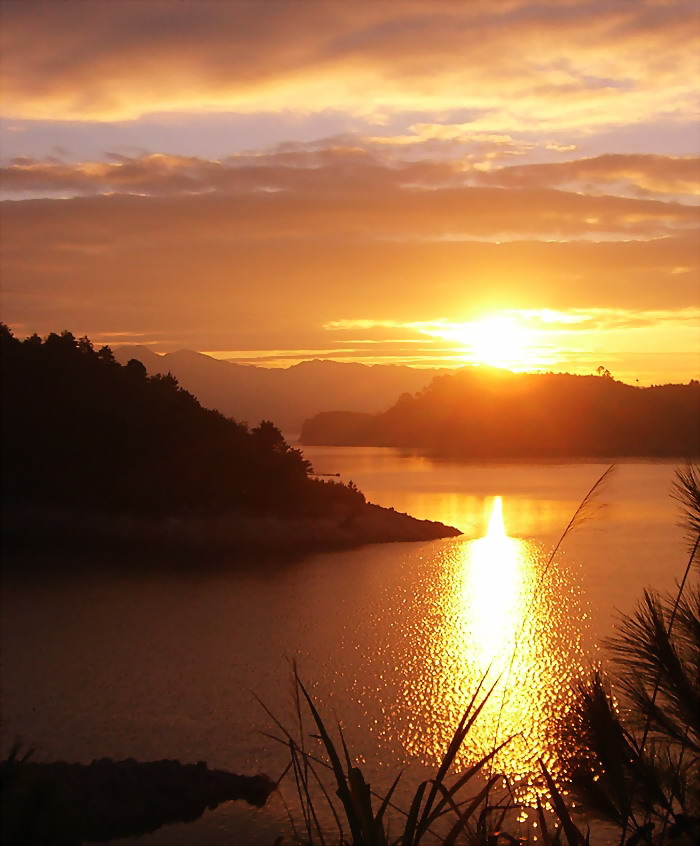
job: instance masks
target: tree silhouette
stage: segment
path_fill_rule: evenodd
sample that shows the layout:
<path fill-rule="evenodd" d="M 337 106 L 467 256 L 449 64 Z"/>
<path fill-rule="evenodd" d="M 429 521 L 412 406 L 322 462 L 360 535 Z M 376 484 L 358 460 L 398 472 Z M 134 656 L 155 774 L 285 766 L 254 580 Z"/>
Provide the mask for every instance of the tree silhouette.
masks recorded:
<path fill-rule="evenodd" d="M 2 447 L 3 493 L 7 505 L 31 504 L 96 509 L 133 514 L 211 514 L 237 508 L 281 512 L 324 508 L 335 502 L 357 502 L 362 494 L 339 483 L 328 485 L 309 477 L 311 467 L 299 450 L 290 447 L 273 423 L 265 420 L 253 429 L 201 406 L 194 396 L 181 388 L 172 374 L 148 376 L 142 364 L 133 358 L 124 368 L 116 362 L 108 346 L 96 352 L 88 337 L 76 339 L 71 332 L 52 333 L 43 341 L 34 336 L 20 343 L 3 324 L 0 331 L 3 403 Z"/>

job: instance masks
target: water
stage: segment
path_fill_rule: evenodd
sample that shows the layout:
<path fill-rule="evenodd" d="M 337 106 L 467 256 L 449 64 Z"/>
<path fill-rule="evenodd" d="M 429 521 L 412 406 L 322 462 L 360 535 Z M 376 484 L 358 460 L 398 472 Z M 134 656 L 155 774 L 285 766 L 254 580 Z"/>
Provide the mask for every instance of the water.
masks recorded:
<path fill-rule="evenodd" d="M 255 692 L 289 727 L 294 724 L 289 660 L 298 659 L 300 671 L 332 722 L 336 713 L 375 790 L 386 789 L 402 766 L 407 787 L 432 768 L 483 673 L 503 679 L 466 744 L 461 763 L 479 756 L 516 731 L 522 733 L 501 752 L 499 764 L 521 787 L 524 797 L 538 757 L 551 761 L 558 722 L 567 707 L 571 678 L 599 657 L 598 643 L 613 631 L 616 611 L 630 611 L 646 585 L 671 590 L 685 565 L 686 551 L 675 502 L 668 496 L 674 466 L 661 463 L 621 464 L 597 500 L 597 509 L 568 539 L 560 556 L 548 567 L 548 554 L 579 503 L 606 466 L 593 464 L 491 465 L 440 464 L 387 449 L 316 448 L 304 450 L 319 472 L 338 472 L 356 482 L 372 501 L 460 527 L 463 537 L 427 543 L 376 545 L 270 565 L 254 561 L 234 571 L 198 569 L 196 560 L 190 573 L 160 568 L 153 574 L 99 569 L 90 575 L 8 577 L 3 592 L 3 752 L 16 737 L 39 749 L 37 758 L 88 762 L 96 757 L 198 760 L 236 772 L 282 774 L 287 752 L 261 733 L 275 729 L 251 693 Z M 196 844 L 269 843 L 288 826 L 282 800 L 294 801 L 291 781 L 262 811 L 230 802 L 193 823 L 166 827 L 138 842 Z"/>

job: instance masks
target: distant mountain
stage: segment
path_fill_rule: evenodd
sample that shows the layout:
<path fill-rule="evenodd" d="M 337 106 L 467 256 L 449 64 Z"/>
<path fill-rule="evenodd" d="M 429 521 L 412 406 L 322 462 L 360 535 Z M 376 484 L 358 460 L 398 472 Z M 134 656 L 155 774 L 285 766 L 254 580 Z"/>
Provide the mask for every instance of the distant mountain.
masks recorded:
<path fill-rule="evenodd" d="M 566 374 L 518 374 L 486 368 L 470 368 L 435 378 L 426 389 L 415 395 L 404 394 L 391 408 L 380 414 L 360 414 L 349 411 L 321 413 L 303 423 L 301 443 L 308 445 L 365 445 L 419 448 L 434 454 L 466 458 L 615 457 L 649 456 L 688 457 L 700 455 L 700 384 L 634 387 L 605 376 L 577 376 Z"/>
<path fill-rule="evenodd" d="M 133 358 L 142 362 L 150 375 L 172 373 L 183 388 L 194 394 L 203 405 L 253 425 L 264 419 L 272 420 L 283 431 L 297 435 L 304 420 L 320 412 L 341 409 L 353 411 L 378 412 L 392 403 L 404 392 L 414 393 L 426 386 L 431 379 L 445 370 L 415 368 L 398 365 L 368 365 L 316 359 L 286 368 L 266 368 L 218 360 L 203 354 L 187 350 L 159 355 L 142 346 L 122 346 L 114 349 L 115 358 L 122 364 Z"/>

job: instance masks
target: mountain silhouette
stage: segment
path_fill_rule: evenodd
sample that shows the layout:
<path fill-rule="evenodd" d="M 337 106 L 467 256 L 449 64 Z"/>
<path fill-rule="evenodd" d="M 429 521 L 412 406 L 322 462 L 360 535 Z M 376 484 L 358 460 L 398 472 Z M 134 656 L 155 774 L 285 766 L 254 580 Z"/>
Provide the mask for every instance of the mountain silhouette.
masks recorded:
<path fill-rule="evenodd" d="M 426 386 L 432 378 L 446 371 L 435 369 L 421 369 L 400 365 L 373 365 L 317 359 L 282 368 L 268 368 L 220 360 L 188 349 L 159 355 L 145 347 L 132 345 L 114 348 L 114 356 L 123 365 L 133 358 L 142 362 L 150 375 L 172 373 L 183 388 L 194 394 L 203 405 L 252 424 L 270 418 L 286 433 L 297 435 L 304 420 L 320 412 L 338 409 L 367 412 L 380 412 L 405 392 L 416 392 Z"/>

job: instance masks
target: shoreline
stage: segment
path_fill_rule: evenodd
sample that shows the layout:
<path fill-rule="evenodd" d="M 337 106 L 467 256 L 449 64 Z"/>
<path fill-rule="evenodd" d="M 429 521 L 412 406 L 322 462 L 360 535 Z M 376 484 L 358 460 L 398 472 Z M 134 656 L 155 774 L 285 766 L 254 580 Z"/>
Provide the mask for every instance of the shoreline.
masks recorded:
<path fill-rule="evenodd" d="M 244 776 L 220 769 L 210 769 L 204 761 L 189 764 L 174 760 L 140 762 L 130 758 L 124 760 L 96 759 L 89 764 L 60 761 L 38 762 L 11 754 L 0 766 L 4 786 L 3 807 L 3 833 L 9 844 L 41 843 L 51 846 L 77 846 L 84 843 L 102 843 L 124 838 L 137 838 L 154 832 L 166 825 L 191 822 L 225 802 L 242 801 L 259 809 L 276 789 L 275 783 L 265 775 Z"/>
<path fill-rule="evenodd" d="M 438 522 L 418 519 L 391 508 L 366 503 L 353 509 L 337 508 L 323 514 L 282 515 L 239 510 L 220 515 L 143 517 L 121 514 L 108 514 L 76 509 L 33 506 L 5 508 L 2 518 L 2 535 L 4 543 L 9 549 L 107 549 L 111 551 L 127 549 L 184 553 L 205 552 L 231 552 L 292 555 L 354 548 L 377 543 L 428 541 L 462 535 L 458 529 Z"/>

